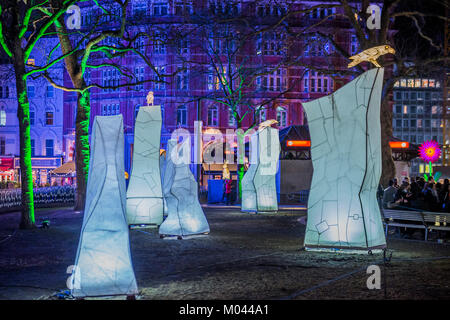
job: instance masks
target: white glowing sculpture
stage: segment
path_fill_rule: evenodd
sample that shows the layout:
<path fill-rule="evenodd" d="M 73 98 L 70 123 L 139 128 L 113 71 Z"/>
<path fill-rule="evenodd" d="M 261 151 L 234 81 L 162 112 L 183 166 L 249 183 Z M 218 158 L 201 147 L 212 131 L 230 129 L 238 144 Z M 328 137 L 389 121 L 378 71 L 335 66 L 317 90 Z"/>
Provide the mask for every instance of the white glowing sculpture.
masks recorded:
<path fill-rule="evenodd" d="M 269 126 L 262 126 L 256 133 L 251 136 L 251 143 L 250 166 L 243 178 L 242 183 L 242 200 L 241 211 L 263 212 L 278 211 L 278 202 L 276 188 L 276 175 L 278 164 L 280 149 L 278 130 Z"/>
<path fill-rule="evenodd" d="M 168 149 L 166 155 L 166 165 L 163 186 L 164 194 L 167 206 L 167 217 L 161 225 L 159 229 L 159 234 L 163 236 L 169 235 L 174 236 L 184 236 L 196 234 L 207 233 L 211 230 L 198 200 L 197 184 L 189 167 L 190 157 L 190 146 L 189 139 L 178 145 L 175 140 L 171 139 L 168 142 Z"/>
<path fill-rule="evenodd" d="M 163 220 L 163 199 L 161 183 L 160 162 L 160 140 L 162 119 L 160 106 L 142 106 L 139 110 L 136 120 L 135 128 L 133 158 L 133 162 L 131 175 L 127 192 L 127 220 L 129 225 L 148 224 L 160 225 Z"/>
<path fill-rule="evenodd" d="M 381 150 L 380 105 L 384 68 L 374 68 L 364 73 L 331 95 L 303 104 L 307 116 L 311 140 L 311 156 L 314 169 L 308 201 L 307 225 L 304 243 L 306 249 L 373 249 L 385 247 L 386 243 L 376 195 L 381 173 Z"/>
<path fill-rule="evenodd" d="M 94 121 L 91 144 L 91 153 L 84 216 L 78 247 L 75 264 L 72 275 L 73 282 L 72 293 L 73 297 L 122 295 L 135 295 L 138 291 L 131 259 L 128 228 L 125 211 L 126 201 L 126 191 L 124 171 L 124 146 L 123 123 L 122 115 L 115 116 L 97 116 Z"/>

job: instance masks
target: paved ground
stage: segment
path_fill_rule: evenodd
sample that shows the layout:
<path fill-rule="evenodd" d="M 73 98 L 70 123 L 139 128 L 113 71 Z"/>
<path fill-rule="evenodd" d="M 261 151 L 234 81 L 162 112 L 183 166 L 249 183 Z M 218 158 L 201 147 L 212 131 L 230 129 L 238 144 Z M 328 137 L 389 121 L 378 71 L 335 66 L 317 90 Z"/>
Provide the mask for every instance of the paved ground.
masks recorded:
<path fill-rule="evenodd" d="M 130 234 L 133 263 L 140 292 L 139 299 L 348 299 L 450 299 L 450 245 L 391 237 L 388 242 L 389 251 L 392 255 L 391 263 L 382 265 L 382 290 L 368 290 L 366 284 L 366 266 L 383 261 L 381 256 L 316 253 L 301 251 L 304 232 L 305 211 L 298 208 L 288 208 L 279 214 L 261 214 L 255 215 L 242 213 L 236 208 L 208 207 L 204 209 L 212 230 L 209 235 L 187 240 L 160 240 L 156 229 L 131 230 Z M 49 217 L 51 224 L 50 229 L 18 230 L 19 213 L 0 214 L 0 299 L 52 299 L 54 293 L 66 289 L 66 268 L 74 262 L 83 215 L 67 209 L 37 210 L 37 223 L 43 217 Z"/>

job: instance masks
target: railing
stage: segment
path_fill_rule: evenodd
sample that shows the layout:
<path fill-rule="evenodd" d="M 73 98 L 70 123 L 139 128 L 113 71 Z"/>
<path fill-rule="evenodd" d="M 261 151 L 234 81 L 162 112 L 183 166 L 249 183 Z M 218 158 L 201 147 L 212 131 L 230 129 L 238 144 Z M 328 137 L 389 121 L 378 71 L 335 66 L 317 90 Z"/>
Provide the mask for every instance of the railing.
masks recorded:
<path fill-rule="evenodd" d="M 51 187 L 36 188 L 33 190 L 34 198 L 34 203 L 36 207 L 52 207 L 58 205 L 73 205 L 75 200 L 76 188 L 72 186 L 55 186 Z M 17 189 L 12 189 L 0 190 L 0 212 L 20 210 L 21 204 L 21 188 Z"/>

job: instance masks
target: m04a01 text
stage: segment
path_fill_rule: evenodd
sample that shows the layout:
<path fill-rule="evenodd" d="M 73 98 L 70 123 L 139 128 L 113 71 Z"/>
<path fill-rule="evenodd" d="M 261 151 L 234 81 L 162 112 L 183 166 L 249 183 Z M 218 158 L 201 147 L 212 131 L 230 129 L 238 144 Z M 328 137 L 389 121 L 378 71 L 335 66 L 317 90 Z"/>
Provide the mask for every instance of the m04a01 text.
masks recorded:
<path fill-rule="evenodd" d="M 233 315 L 246 314 L 263 315 L 267 315 L 269 310 L 269 309 L 268 305 L 242 305 L 234 304 L 232 305 L 224 305 L 223 308 L 223 314 L 226 315 Z"/>

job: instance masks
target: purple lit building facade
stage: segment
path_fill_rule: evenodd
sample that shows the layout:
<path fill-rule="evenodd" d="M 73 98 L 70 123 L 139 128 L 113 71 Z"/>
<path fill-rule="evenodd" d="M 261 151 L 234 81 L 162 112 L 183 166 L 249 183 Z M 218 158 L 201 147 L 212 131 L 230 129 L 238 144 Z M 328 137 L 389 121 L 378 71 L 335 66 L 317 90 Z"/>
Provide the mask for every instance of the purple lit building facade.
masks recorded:
<path fill-rule="evenodd" d="M 254 106 L 260 105 L 261 101 L 273 99 L 259 114 L 258 122 L 268 119 L 278 119 L 280 129 L 287 126 L 306 124 L 301 102 L 317 98 L 330 93 L 348 80 L 318 73 L 313 70 L 307 70 L 301 65 L 314 65 L 318 68 L 325 68 L 330 65 L 340 69 L 345 69 L 348 62 L 337 53 L 333 54 L 332 44 L 314 40 L 314 35 L 308 40 L 294 41 L 283 31 L 278 31 L 247 42 L 235 59 L 247 57 L 249 64 L 273 67 L 279 65 L 286 56 L 301 57 L 298 62 L 289 66 L 283 66 L 273 73 L 256 78 L 246 92 Z M 150 90 L 154 92 L 155 105 L 161 105 L 163 116 L 162 148 L 164 148 L 171 133 L 177 128 L 185 128 L 193 134 L 195 121 L 202 120 L 204 130 L 217 129 L 224 133 L 226 129 L 236 129 L 236 123 L 227 107 L 205 98 L 217 89 L 214 78 L 207 73 L 194 71 L 187 65 L 186 70 L 166 79 L 166 83 L 149 82 L 128 88 L 121 88 L 114 90 L 102 90 L 95 88 L 91 90 L 91 123 L 96 115 L 111 115 L 121 113 L 124 118 L 126 144 L 125 149 L 125 159 L 126 171 L 130 169 L 132 153 L 134 123 L 139 107 L 145 104 L 146 95 Z M 316 1 L 296 1 L 283 5 L 283 1 L 164 1 L 145 1 L 133 0 L 128 9 L 128 17 L 136 24 L 131 29 L 135 32 L 146 30 L 151 26 L 163 28 L 172 24 L 182 24 L 186 30 L 193 30 L 197 27 L 196 18 L 223 15 L 230 13 L 244 16 L 256 26 L 263 27 L 278 20 L 284 11 L 304 9 L 320 3 Z M 197 65 L 208 59 L 208 54 L 201 50 L 201 43 L 209 40 L 198 36 L 186 37 L 182 46 L 152 42 L 145 38 L 138 44 L 143 52 L 162 73 L 173 74 L 183 61 L 194 61 Z M 350 25 L 341 18 L 333 16 L 340 9 L 330 8 L 313 11 L 305 17 L 292 16 L 290 21 L 297 21 L 293 31 L 297 31 L 330 15 L 323 27 L 334 34 L 334 41 L 351 53 L 356 53 L 357 43 L 352 33 Z M 64 147 L 67 155 L 74 141 L 75 123 L 76 94 L 64 92 Z M 129 53 L 118 62 L 132 70 L 137 80 L 148 80 L 154 78 L 154 72 L 134 53 Z M 114 85 L 122 82 L 116 69 L 91 69 L 87 76 L 87 81 L 105 85 Z M 82 29 L 91 23 L 94 15 L 90 6 L 82 7 Z M 254 121 L 252 114 L 248 114 L 241 123 L 244 129 L 248 128 Z M 70 79 L 66 73 L 64 80 L 66 86 L 71 86 Z M 242 113 L 247 110 L 243 107 L 238 110 Z M 281 48 L 287 48 L 281 55 Z M 281 95 L 284 90 L 288 91 Z"/>

